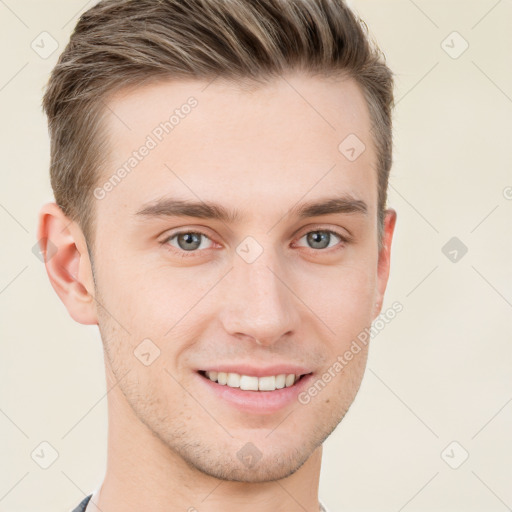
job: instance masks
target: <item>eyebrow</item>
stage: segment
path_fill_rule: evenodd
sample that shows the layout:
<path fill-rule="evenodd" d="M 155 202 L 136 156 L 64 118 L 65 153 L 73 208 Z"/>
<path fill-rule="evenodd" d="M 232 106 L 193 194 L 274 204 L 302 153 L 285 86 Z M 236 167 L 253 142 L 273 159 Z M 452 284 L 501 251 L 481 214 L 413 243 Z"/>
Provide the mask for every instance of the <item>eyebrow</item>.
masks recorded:
<path fill-rule="evenodd" d="M 192 217 L 204 219 L 215 219 L 227 223 L 236 223 L 243 219 L 242 213 L 238 210 L 227 210 L 223 205 L 207 201 L 199 202 L 169 198 L 164 198 L 145 205 L 134 215 L 144 217 Z M 369 211 L 366 203 L 349 195 L 344 196 L 329 198 L 308 202 L 293 207 L 288 214 L 293 217 L 307 218 L 331 214 L 351 214 L 356 213 L 366 215 Z"/>

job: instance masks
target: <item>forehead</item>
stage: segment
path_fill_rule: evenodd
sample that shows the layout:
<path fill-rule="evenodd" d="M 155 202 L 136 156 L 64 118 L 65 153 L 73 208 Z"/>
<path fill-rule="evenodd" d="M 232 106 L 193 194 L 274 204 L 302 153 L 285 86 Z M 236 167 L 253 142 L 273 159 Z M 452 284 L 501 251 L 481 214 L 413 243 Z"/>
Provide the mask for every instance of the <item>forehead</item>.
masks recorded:
<path fill-rule="evenodd" d="M 206 199 L 229 205 L 242 212 L 251 206 L 270 213 L 272 204 L 296 204 L 301 198 L 310 199 L 335 193 L 347 193 L 368 203 L 372 209 L 377 197 L 376 157 L 371 134 L 369 113 L 362 91 L 352 79 L 329 80 L 296 74 L 275 78 L 267 84 L 249 89 L 217 79 L 210 83 L 201 81 L 167 81 L 121 91 L 108 101 L 105 113 L 105 123 L 109 149 L 108 163 L 97 185 L 112 181 L 107 197 L 100 207 L 104 209 L 135 211 L 143 204 L 169 194 L 182 199 Z M 123 176 L 112 180 L 115 174 Z"/>

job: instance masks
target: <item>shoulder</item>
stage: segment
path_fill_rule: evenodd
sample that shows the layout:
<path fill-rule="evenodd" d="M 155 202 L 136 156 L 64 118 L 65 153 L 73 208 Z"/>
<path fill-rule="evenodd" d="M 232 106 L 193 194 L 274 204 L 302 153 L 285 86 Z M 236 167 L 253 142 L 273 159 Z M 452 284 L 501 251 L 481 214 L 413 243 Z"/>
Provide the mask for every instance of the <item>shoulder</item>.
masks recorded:
<path fill-rule="evenodd" d="M 90 494 L 80 502 L 80 503 L 76 508 L 71 511 L 73 512 L 85 512 L 87 505 L 89 502 L 92 496 L 92 494 Z"/>

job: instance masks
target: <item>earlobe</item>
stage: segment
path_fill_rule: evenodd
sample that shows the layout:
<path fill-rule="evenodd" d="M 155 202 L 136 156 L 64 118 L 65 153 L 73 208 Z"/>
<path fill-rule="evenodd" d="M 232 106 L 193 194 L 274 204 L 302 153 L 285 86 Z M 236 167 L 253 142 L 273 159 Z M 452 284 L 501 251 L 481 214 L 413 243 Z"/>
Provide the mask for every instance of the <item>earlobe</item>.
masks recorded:
<path fill-rule="evenodd" d="M 74 320 L 83 324 L 98 324 L 94 296 L 95 291 L 90 260 L 85 239 L 79 226 L 65 215 L 56 203 L 47 203 L 40 210 L 37 236 L 47 273 L 52 286 Z"/>

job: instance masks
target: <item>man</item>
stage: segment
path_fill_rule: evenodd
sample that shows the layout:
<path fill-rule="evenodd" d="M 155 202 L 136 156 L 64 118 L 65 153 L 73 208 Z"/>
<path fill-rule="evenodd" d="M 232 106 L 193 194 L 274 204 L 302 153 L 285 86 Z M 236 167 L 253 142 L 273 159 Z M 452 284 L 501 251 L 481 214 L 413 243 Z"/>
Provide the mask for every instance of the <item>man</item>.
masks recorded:
<path fill-rule="evenodd" d="M 102 485 L 75 510 L 91 512 L 259 511 L 285 512 L 326 510 L 317 497 L 323 442 L 342 420 L 359 390 L 369 347 L 363 343 L 342 366 L 339 359 L 380 313 L 388 278 L 396 212 L 385 207 L 391 156 L 392 74 L 356 16 L 339 0 L 112 0 L 100 2 L 82 15 L 51 76 L 44 99 L 51 135 L 51 179 L 56 201 L 41 208 L 38 231 L 51 284 L 77 323 L 98 325 L 104 349 L 109 417 L 107 470 Z"/>

